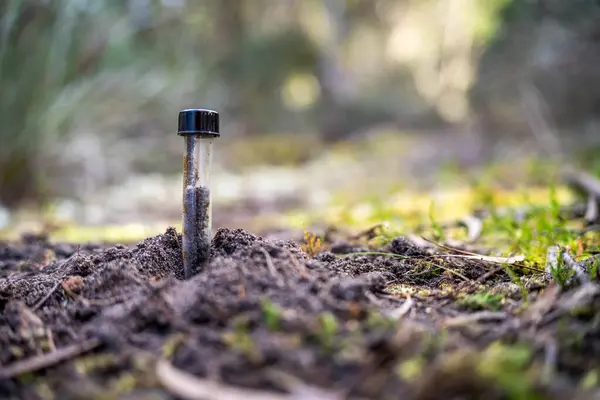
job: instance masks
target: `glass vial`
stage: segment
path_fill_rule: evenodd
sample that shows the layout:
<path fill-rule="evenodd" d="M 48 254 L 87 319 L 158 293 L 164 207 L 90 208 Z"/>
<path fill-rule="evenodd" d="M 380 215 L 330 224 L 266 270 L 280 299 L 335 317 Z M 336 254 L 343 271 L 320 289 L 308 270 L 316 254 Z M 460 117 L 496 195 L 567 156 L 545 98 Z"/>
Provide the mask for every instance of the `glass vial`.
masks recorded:
<path fill-rule="evenodd" d="M 185 143 L 183 183 L 183 219 L 182 250 L 185 279 L 190 278 L 200 272 L 209 261 L 212 236 L 212 201 L 210 186 L 210 176 L 212 164 L 212 148 L 214 139 L 219 136 L 219 115 L 215 111 L 200 109 L 188 109 L 179 112 L 179 125 L 178 134 L 185 137 Z"/>

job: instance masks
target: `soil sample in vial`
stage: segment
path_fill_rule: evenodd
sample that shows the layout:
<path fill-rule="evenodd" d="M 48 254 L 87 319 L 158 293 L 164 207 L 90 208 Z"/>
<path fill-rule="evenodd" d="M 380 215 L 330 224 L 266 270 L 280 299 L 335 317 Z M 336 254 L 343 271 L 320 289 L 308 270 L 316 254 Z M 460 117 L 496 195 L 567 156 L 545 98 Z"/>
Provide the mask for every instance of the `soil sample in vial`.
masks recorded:
<path fill-rule="evenodd" d="M 202 270 L 204 266 L 210 259 L 211 241 L 211 202 L 210 189 L 206 186 L 198 186 L 195 190 L 195 205 L 197 218 L 195 222 L 197 235 L 197 244 L 196 255 L 197 259 L 196 264 L 198 269 Z"/>
<path fill-rule="evenodd" d="M 191 276 L 198 272 L 198 262 L 197 229 L 196 203 L 195 198 L 196 190 L 193 186 L 189 186 L 184 189 L 184 202 L 183 225 L 183 256 L 185 267 L 186 265 L 185 272 L 186 277 Z"/>

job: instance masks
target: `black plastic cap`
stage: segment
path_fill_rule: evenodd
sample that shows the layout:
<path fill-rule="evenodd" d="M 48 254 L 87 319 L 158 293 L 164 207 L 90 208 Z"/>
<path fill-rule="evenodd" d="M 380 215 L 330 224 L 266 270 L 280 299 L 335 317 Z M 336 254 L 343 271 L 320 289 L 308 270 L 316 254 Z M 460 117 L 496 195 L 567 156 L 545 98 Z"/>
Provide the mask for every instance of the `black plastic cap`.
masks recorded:
<path fill-rule="evenodd" d="M 206 137 L 220 137 L 219 128 L 219 114 L 215 111 L 204 109 L 186 109 L 181 111 L 180 110 L 178 122 L 178 135 L 182 136 L 193 135 L 198 135 Z"/>

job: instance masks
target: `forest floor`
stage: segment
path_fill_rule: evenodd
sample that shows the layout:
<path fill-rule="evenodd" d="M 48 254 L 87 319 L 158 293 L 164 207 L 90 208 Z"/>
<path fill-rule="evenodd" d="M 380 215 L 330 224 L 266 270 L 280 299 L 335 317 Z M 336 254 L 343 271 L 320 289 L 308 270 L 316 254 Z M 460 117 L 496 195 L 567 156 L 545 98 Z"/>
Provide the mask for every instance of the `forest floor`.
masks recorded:
<path fill-rule="evenodd" d="M 600 245 L 598 202 L 600 187 L 595 176 L 576 173 L 557 186 L 546 183 L 511 196 L 482 179 L 464 195 L 454 193 L 443 201 L 455 212 L 447 214 L 425 200 L 444 196 L 403 194 L 390 201 L 367 200 L 353 203 L 349 194 L 342 197 L 351 207 L 326 207 L 310 216 L 311 233 L 295 228 L 282 231 L 239 229 L 234 218 L 214 233 L 210 262 L 202 273 L 189 280 L 182 279 L 181 237 L 173 227 L 128 245 L 66 241 L 49 234 L 27 234 L 0 242 L 0 398 L 15 399 L 419 399 L 600 399 L 600 288 L 598 272 Z M 308 221 L 307 214 L 293 213 L 285 220 L 292 228 L 295 220 Z"/>

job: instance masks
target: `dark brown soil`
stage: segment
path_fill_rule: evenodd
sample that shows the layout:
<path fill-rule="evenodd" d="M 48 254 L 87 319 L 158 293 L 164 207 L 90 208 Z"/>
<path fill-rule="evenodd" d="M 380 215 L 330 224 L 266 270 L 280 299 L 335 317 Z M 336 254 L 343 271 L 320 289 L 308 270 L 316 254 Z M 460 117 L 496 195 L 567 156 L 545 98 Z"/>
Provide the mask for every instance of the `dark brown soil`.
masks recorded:
<path fill-rule="evenodd" d="M 529 297 L 529 314 L 520 290 L 503 292 L 503 301 L 495 310 L 478 309 L 456 300 L 468 293 L 509 287 L 511 279 L 502 269 L 481 281 L 483 275 L 498 266 L 470 260 L 434 257 L 400 237 L 379 251 L 401 256 L 352 254 L 368 248 L 364 243 L 335 243 L 310 256 L 292 241 L 266 240 L 241 230 L 218 229 L 214 237 L 210 264 L 202 273 L 187 281 L 182 280 L 181 237 L 171 228 L 165 234 L 145 240 L 132 247 L 79 246 L 51 244 L 43 237 L 30 236 L 17 243 L 0 243 L 0 398 L 29 399 L 177 398 L 166 378 L 156 373 L 157 360 L 166 359 L 177 369 L 227 385 L 297 395 L 306 384 L 323 390 L 311 399 L 325 398 L 333 391 L 341 398 L 404 399 L 541 399 L 594 398 L 582 389 L 600 381 L 600 293 L 592 287 L 577 287 L 550 297 L 552 285 L 540 296 L 532 285 Z"/>

